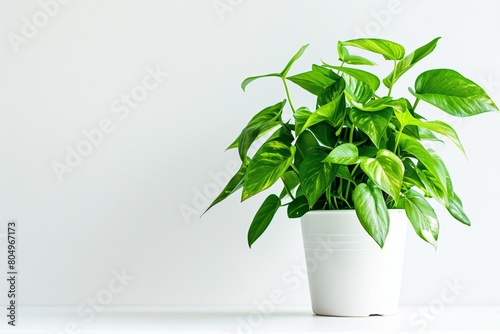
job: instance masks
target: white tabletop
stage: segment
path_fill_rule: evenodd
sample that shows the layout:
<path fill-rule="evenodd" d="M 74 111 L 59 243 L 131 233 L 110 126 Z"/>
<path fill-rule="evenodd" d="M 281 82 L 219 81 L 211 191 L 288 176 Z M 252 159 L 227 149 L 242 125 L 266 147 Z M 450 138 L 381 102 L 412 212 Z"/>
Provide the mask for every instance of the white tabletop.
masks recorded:
<path fill-rule="evenodd" d="M 76 307 L 72 308 L 60 307 L 20 307 L 15 330 L 6 324 L 4 319 L 0 325 L 0 333 L 34 333 L 38 334 L 59 333 L 221 333 L 242 333 L 246 334 L 265 333 L 391 333 L 399 334 L 416 333 L 443 333 L 500 334 L 500 308 L 488 308 L 484 307 L 433 309 L 418 307 L 402 307 L 397 315 L 381 317 L 357 318 L 322 317 L 313 315 L 308 309 L 284 309 L 260 312 L 256 309 L 230 309 L 154 308 L 106 308 L 93 314 L 78 314 Z"/>

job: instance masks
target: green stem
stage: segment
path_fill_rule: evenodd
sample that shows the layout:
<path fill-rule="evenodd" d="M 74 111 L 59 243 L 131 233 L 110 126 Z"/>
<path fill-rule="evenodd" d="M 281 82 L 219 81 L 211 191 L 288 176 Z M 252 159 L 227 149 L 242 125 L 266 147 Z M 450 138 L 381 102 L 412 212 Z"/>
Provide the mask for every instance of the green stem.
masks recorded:
<path fill-rule="evenodd" d="M 294 170 L 298 177 L 300 175 L 299 172 L 299 171 L 296 166 L 292 163 L 291 166 L 293 170 Z"/>
<path fill-rule="evenodd" d="M 353 175 L 354 173 L 360 165 L 359 163 L 357 164 L 356 164 L 351 173 L 351 175 L 355 176 Z"/>
<path fill-rule="evenodd" d="M 402 132 L 404 127 L 401 127 L 401 128 L 398 133 L 396 139 L 395 147 L 394 149 L 394 153 L 397 154 L 397 150 L 399 143 Z"/>
<path fill-rule="evenodd" d="M 349 139 L 349 143 L 352 143 L 353 141 L 354 129 L 354 125 L 352 125 L 350 131 Z"/>
<path fill-rule="evenodd" d="M 292 134 L 292 131 L 286 126 L 281 119 L 281 118 L 277 121 L 279 121 L 280 125 L 284 128 L 291 134 Z"/>
<path fill-rule="evenodd" d="M 340 66 L 340 67 L 344 67 L 343 66 L 345 63 L 346 62 L 342 62 Z M 340 70 L 337 70 L 337 75 L 340 75 Z"/>
<path fill-rule="evenodd" d="M 334 196 L 334 200 L 336 209 L 339 210 L 338 203 L 337 202 L 337 198 L 338 197 Z"/>
<path fill-rule="evenodd" d="M 294 106 L 293 106 L 289 91 L 285 78 L 282 78 L 283 83 L 285 88 L 286 95 L 293 113 L 294 114 L 296 113 L 295 110 Z"/>
<path fill-rule="evenodd" d="M 340 199 L 347 204 L 347 205 L 350 210 L 352 208 L 350 204 L 347 200 L 348 199 L 343 198 L 339 196 Z"/>
<path fill-rule="evenodd" d="M 414 112 L 416 108 L 420 100 L 421 99 L 417 98 L 414 103 L 412 107 L 412 108 Z"/>
<path fill-rule="evenodd" d="M 391 97 L 392 89 L 394 84 L 396 71 L 397 63 L 396 59 L 395 61 L 394 59 L 394 68 L 392 72 L 392 76 L 391 85 L 388 92 L 388 97 Z"/>
<path fill-rule="evenodd" d="M 282 178 L 283 183 L 284 187 L 284 188 L 286 191 L 289 197 L 293 200 L 295 200 L 295 198 L 292 194 L 291 191 L 286 184 L 284 179 Z"/>
<path fill-rule="evenodd" d="M 329 209 L 333 209 L 333 206 L 331 200 L 331 185 L 329 185 L 326 190 L 326 193 L 325 193 L 327 201 L 329 208 Z"/>
<path fill-rule="evenodd" d="M 345 202 L 347 203 L 348 203 L 349 207 L 350 207 L 349 203 L 347 202 L 347 200 L 349 196 L 350 188 L 351 188 L 349 182 L 346 187 Z"/>

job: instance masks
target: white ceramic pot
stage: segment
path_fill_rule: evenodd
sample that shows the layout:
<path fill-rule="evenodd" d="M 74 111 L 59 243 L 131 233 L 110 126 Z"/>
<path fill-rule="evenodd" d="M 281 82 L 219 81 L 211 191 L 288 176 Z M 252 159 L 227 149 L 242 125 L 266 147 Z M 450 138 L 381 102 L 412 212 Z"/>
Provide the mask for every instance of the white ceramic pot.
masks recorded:
<path fill-rule="evenodd" d="M 383 249 L 378 246 L 361 225 L 354 210 L 330 210 L 328 211 L 310 211 L 301 218 L 301 222 L 307 267 L 311 299 L 313 312 L 318 315 L 337 316 L 356 316 L 385 315 L 396 314 L 398 309 L 407 223 L 407 218 L 404 210 L 389 210 L 390 216 L 390 230 Z"/>

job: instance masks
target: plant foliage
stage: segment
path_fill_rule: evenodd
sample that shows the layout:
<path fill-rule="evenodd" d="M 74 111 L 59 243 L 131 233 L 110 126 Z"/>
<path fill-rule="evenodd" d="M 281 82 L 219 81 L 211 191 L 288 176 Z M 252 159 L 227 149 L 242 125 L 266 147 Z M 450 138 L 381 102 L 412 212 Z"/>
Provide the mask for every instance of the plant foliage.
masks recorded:
<path fill-rule="evenodd" d="M 439 37 L 406 55 L 404 47 L 397 43 L 381 39 L 364 38 L 337 43 L 340 65 L 313 64 L 310 71 L 289 76 L 291 68 L 309 46 L 303 45 L 281 72 L 249 77 L 242 82 L 242 89 L 255 80 L 266 77 L 280 78 L 285 90 L 286 99 L 263 109 L 254 116 L 229 148 L 237 148 L 242 162 L 241 167 L 209 208 L 242 188 L 242 202 L 280 182 L 283 189 L 279 195 L 272 194 L 267 197 L 254 218 L 248 231 L 248 242 L 250 247 L 263 233 L 280 207 L 286 207 L 289 218 L 297 218 L 312 210 L 355 210 L 361 224 L 379 246 L 383 247 L 389 228 L 389 209 L 404 209 L 417 235 L 436 248 L 439 231 L 439 222 L 434 210 L 426 198 L 433 198 L 443 205 L 455 219 L 464 224 L 471 225 L 460 200 L 455 192 L 446 166 L 437 153 L 422 144 L 428 140 L 440 140 L 436 135 L 444 136 L 465 153 L 456 131 L 450 125 L 438 120 L 427 121 L 415 111 L 421 100 L 457 117 L 465 117 L 499 109 L 480 86 L 451 69 L 432 69 L 418 75 L 413 88 L 409 88 L 413 103 L 406 97 L 394 97 L 390 94 L 399 78 L 435 49 Z M 355 66 L 371 66 L 376 64 L 361 56 L 351 55 L 348 48 L 359 48 L 382 56 L 393 63 L 393 71 L 381 80 L 376 75 Z M 290 81 L 317 97 L 314 109 L 303 106 L 294 109 L 288 86 Z M 249 149 L 258 137 L 268 134 L 267 138 L 253 156 L 248 156 Z M 283 110 L 287 104 L 291 108 L 293 119 L 283 119 Z M 381 81 L 388 90 L 385 94 L 379 91 Z"/>

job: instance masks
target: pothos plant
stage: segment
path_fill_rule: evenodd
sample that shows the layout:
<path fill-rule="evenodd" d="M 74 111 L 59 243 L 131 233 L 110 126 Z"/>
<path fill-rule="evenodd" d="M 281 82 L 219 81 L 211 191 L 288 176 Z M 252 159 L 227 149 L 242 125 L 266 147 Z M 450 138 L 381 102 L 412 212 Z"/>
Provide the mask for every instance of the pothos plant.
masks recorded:
<path fill-rule="evenodd" d="M 421 100 L 457 117 L 467 117 L 499 109 L 480 86 L 451 69 L 432 69 L 419 74 L 408 97 L 392 97 L 392 91 L 399 78 L 436 48 L 439 37 L 406 55 L 404 47 L 389 40 L 361 38 L 338 43 L 339 66 L 323 63 L 319 65 L 313 64 L 311 71 L 289 76 L 290 69 L 309 45 L 302 46 L 281 72 L 250 77 L 244 80 L 241 86 L 243 90 L 254 80 L 266 77 L 279 77 L 284 87 L 285 99 L 258 112 L 247 124 L 229 148 L 237 148 L 242 162 L 239 170 L 207 210 L 242 188 L 242 202 L 282 181 L 282 192 L 268 196 L 257 211 L 248 231 L 248 243 L 250 247 L 266 229 L 280 207 L 286 207 L 289 218 L 297 218 L 312 210 L 354 210 L 363 227 L 379 246 L 383 247 L 389 228 L 389 209 L 404 209 L 417 235 L 435 247 L 438 239 L 439 223 L 435 211 L 426 198 L 433 198 L 443 205 L 454 218 L 465 225 L 471 224 L 456 193 L 444 162 L 435 151 L 424 146 L 423 141 L 441 141 L 437 135 L 446 137 L 465 153 L 456 131 L 450 125 L 438 120 L 427 120 L 416 111 Z M 387 90 L 380 91 L 380 78 L 356 66 L 375 66 L 371 60 L 349 52 L 348 47 L 363 49 L 382 56 L 393 63 L 393 69 L 382 81 Z M 305 106 L 295 108 L 290 95 L 289 82 L 296 84 L 316 97 L 316 105 L 311 109 Z M 256 139 L 267 134 L 267 138 L 253 156 L 249 156 L 249 149 Z M 288 102 L 293 117 L 284 120 L 283 110 Z"/>

